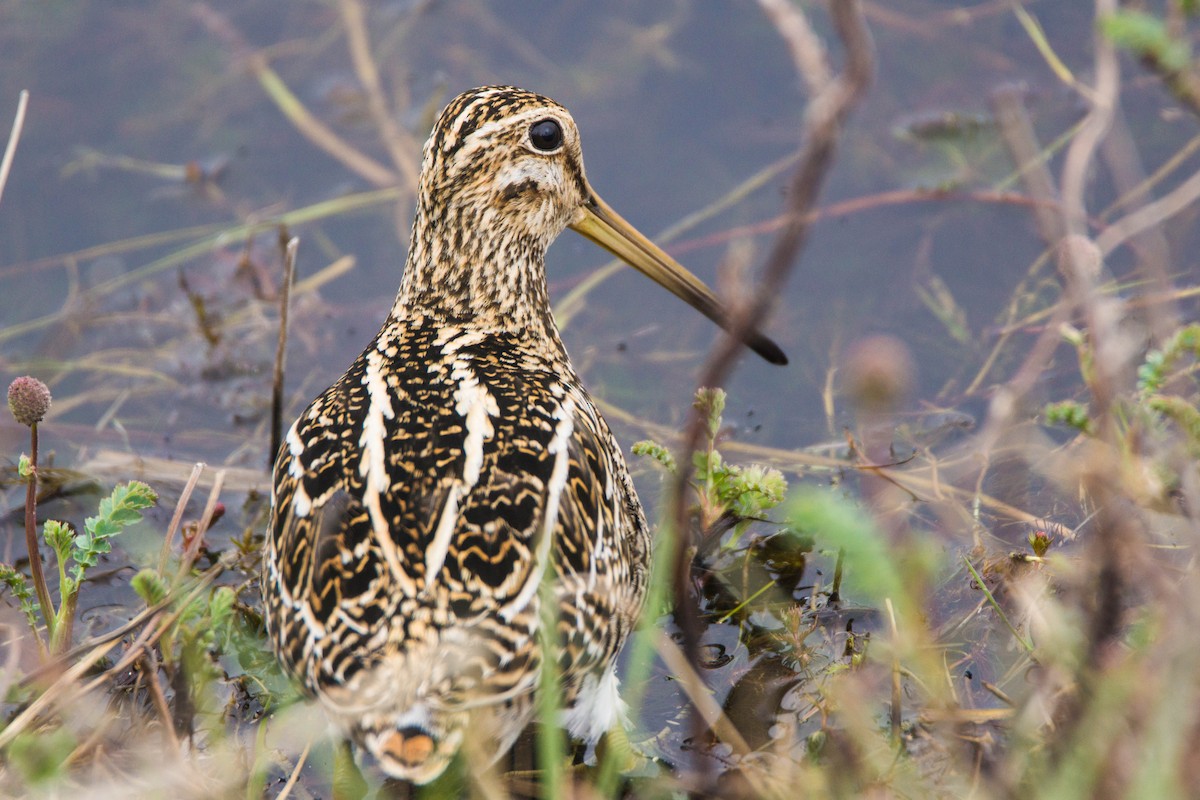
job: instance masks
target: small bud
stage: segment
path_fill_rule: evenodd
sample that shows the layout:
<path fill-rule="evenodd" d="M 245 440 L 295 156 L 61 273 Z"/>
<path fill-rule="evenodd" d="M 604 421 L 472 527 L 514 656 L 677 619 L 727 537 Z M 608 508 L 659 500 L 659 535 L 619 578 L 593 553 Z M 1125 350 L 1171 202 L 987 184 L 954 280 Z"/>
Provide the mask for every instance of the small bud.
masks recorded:
<path fill-rule="evenodd" d="M 1040 558 L 1045 556 L 1051 545 L 1051 540 L 1047 533 L 1043 530 L 1037 530 L 1030 533 L 1028 537 L 1028 542 L 1035 555 Z"/>
<path fill-rule="evenodd" d="M 7 397 L 10 410 L 16 420 L 22 425 L 32 426 L 43 419 L 50 408 L 51 400 L 50 389 L 41 381 L 28 375 L 14 379 L 8 388 Z"/>

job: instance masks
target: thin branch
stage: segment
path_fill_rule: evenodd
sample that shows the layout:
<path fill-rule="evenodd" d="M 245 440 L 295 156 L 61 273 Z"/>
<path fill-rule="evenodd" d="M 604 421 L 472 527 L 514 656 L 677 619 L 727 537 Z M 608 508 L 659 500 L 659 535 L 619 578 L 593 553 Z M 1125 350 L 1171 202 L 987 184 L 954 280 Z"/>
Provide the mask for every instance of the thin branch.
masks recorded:
<path fill-rule="evenodd" d="M 1096 237 L 1096 244 L 1105 255 L 1112 253 L 1116 248 L 1135 236 L 1159 224 L 1192 206 L 1200 197 L 1200 170 L 1162 198 L 1146 205 L 1116 221 Z"/>
<path fill-rule="evenodd" d="M 2 199 L 4 191 L 23 128 L 29 96 L 28 90 L 22 90 L 19 94 L 17 108 L 9 139 L 3 157 L 0 161 L 0 199 Z"/>
<path fill-rule="evenodd" d="M 1090 96 L 1092 106 L 1079 132 L 1067 150 L 1061 181 L 1061 190 L 1068 232 L 1086 235 L 1086 206 L 1084 198 L 1086 182 L 1097 149 L 1111 124 L 1120 84 L 1119 65 L 1113 42 L 1099 30 L 1092 33 L 1095 52 L 1095 87 Z M 1115 13 L 1117 9 L 1116 0 L 1096 0 L 1096 19 Z"/>
<path fill-rule="evenodd" d="M 806 241 L 811 219 L 810 212 L 831 165 L 836 142 L 846 117 L 864 95 L 873 71 L 873 47 L 858 0 L 834 0 L 828 5 L 847 57 L 843 71 L 830 81 L 811 99 L 804 119 L 801 156 L 788 188 L 788 219 L 777 238 L 765 265 L 762 277 L 750 300 L 733 313 L 727 336 L 723 336 L 710 355 L 699 383 L 702 387 L 722 387 L 744 345 L 745 336 L 764 321 Z M 690 593 L 693 551 L 689 539 L 687 491 L 693 472 L 693 457 L 705 430 L 704 416 L 694 407 L 688 421 L 672 491 L 674 535 L 681 537 L 674 570 L 676 620 L 681 630 L 683 654 L 689 663 L 699 662 L 700 621 Z M 788 16 L 788 27 L 779 32 L 786 36 L 795 31 L 798 24 L 807 27 L 807 20 L 797 7 L 797 17 Z M 701 726 L 700 717 L 693 715 L 693 725 Z M 814 81 L 807 75 L 804 81 L 811 85 Z"/>
<path fill-rule="evenodd" d="M 798 74 L 811 94 L 817 94 L 824 90 L 833 78 L 828 62 L 826 50 L 822 41 L 809 26 L 802 10 L 790 0 L 758 0 L 758 4 L 774 25 L 788 47 Z"/>
<path fill-rule="evenodd" d="M 810 211 L 831 164 L 835 144 L 845 118 L 862 97 L 870 81 L 873 66 L 872 45 L 857 0 L 840 1 L 831 3 L 833 16 L 847 53 L 846 69 L 828 84 L 825 90 L 811 101 L 804 125 L 805 146 L 789 187 L 788 219 L 776 240 L 763 272 L 763 276 L 750 301 L 733 315 L 728 335 L 723 336 L 711 355 L 699 383 L 700 387 L 722 386 L 742 348 L 745 334 L 766 316 L 805 243 L 811 218 Z M 686 488 L 691 476 L 691 453 L 695 451 L 703 432 L 704 418 L 694 409 L 690 416 L 681 456 L 677 460 L 681 468 L 675 480 L 675 521 L 682 536 L 686 520 Z"/>

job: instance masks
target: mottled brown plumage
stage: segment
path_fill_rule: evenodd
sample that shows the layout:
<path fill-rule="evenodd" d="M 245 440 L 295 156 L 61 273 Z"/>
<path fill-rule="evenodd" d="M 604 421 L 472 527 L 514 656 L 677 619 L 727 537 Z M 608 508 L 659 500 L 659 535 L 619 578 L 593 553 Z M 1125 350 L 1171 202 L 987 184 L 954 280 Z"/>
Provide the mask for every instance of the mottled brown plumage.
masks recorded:
<path fill-rule="evenodd" d="M 394 776 L 425 783 L 440 774 L 461 744 L 467 727 L 491 758 L 506 750 L 529 721 L 539 668 L 540 586 L 548 568 L 557 604 L 565 726 L 575 737 L 595 741 L 618 717 L 614 659 L 642 611 L 651 537 L 618 444 L 571 366 L 550 312 L 543 263 L 544 250 L 569 225 L 617 253 L 720 322 L 725 316 L 703 285 L 637 234 L 594 195 L 585 178 L 577 130 L 567 111 L 547 98 L 512 87 L 484 87 L 460 95 L 444 110 L 426 145 L 408 260 L 395 304 L 380 332 L 344 376 L 311 404 L 291 428 L 276 461 L 272 512 L 262 578 L 270 640 L 286 668 L 350 736 Z M 772 342 L 754 333 L 748 342 L 772 361 L 783 357 Z"/>

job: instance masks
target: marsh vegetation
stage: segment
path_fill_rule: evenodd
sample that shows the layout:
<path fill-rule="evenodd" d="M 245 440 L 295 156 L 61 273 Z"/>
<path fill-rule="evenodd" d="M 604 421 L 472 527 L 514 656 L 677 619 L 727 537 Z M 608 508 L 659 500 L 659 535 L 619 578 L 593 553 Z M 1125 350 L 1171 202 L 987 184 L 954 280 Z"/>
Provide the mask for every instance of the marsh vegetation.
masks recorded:
<path fill-rule="evenodd" d="M 0 112 L 31 93 L 0 204 L 0 381 L 36 376 L 54 397 L 36 414 L 41 389 L 22 382 L 0 438 L 0 795 L 181 797 L 537 796 L 906 797 L 1191 797 L 1200 785 L 1200 655 L 1198 362 L 1200 91 L 1195 3 L 932 2 L 562 3 L 550 11 L 476 0 L 394 2 L 63 4 L 0 0 Z M 316 710 L 301 702 L 264 647 L 257 573 L 266 509 L 285 238 L 300 237 L 281 412 L 289 420 L 354 357 L 389 309 L 407 239 L 420 144 L 442 102 L 466 86 L 501 81 L 540 90 L 570 107 L 585 137 L 590 179 L 630 219 L 764 326 L 793 359 L 788 369 L 741 363 L 706 321 L 566 236 L 550 254 L 550 283 L 569 352 L 626 447 L 642 498 L 659 523 L 651 605 L 622 662 L 630 727 L 587 753 L 536 725 L 513 757 L 486 771 L 461 762 L 443 782 L 413 792 L 351 765 Z"/>

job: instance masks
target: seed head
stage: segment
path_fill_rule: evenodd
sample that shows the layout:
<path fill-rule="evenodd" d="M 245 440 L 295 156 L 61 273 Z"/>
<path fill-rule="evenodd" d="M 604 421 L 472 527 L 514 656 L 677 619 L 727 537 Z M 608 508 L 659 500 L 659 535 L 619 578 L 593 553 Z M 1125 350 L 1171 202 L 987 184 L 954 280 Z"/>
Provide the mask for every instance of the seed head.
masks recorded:
<path fill-rule="evenodd" d="M 30 376 L 22 376 L 13 380 L 8 388 L 7 397 L 10 410 L 16 420 L 26 426 L 32 426 L 43 419 L 50 408 L 52 394 L 44 382 Z"/>

